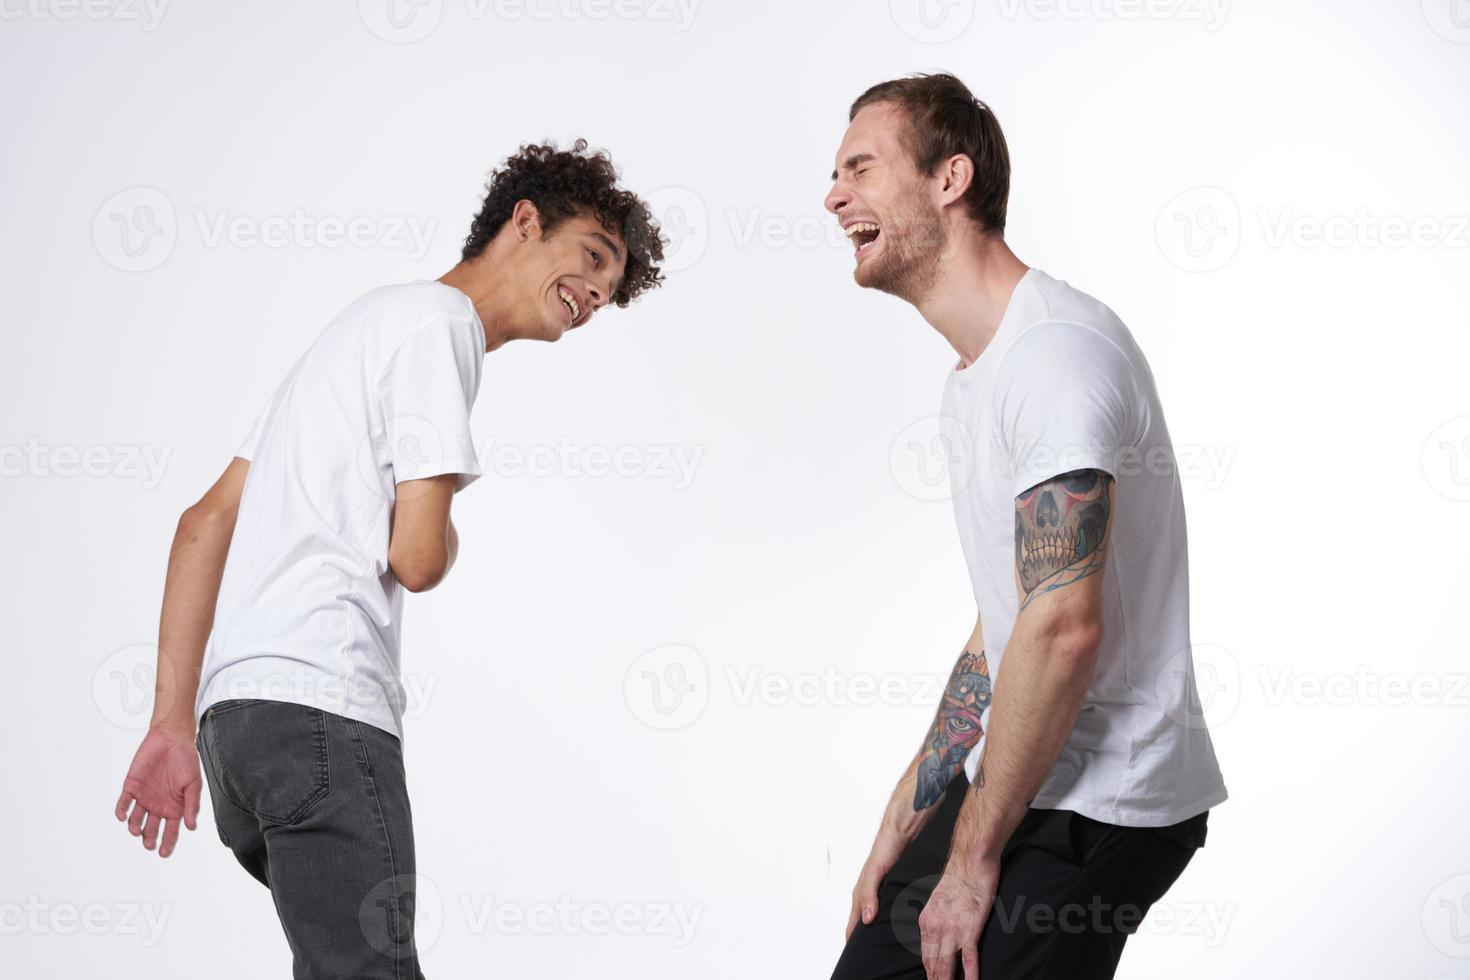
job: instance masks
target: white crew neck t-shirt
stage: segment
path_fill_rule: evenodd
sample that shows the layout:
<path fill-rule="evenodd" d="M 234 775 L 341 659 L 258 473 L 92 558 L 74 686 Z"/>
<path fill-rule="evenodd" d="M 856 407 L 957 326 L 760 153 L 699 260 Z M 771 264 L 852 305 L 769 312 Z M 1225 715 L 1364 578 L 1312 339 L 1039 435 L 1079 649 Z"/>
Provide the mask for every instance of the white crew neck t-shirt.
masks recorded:
<path fill-rule="evenodd" d="M 403 591 L 387 564 L 396 482 L 456 472 L 461 490 L 481 474 L 468 419 L 480 385 L 486 342 L 481 321 L 465 293 L 439 282 L 422 280 L 375 289 L 351 303 L 327 326 L 285 378 L 236 455 L 251 461 L 224 572 L 195 707 L 196 717 L 216 701 L 239 698 L 275 700 L 313 706 L 375 726 L 401 738 L 404 694 L 400 676 L 400 627 Z"/>
<path fill-rule="evenodd" d="M 1187 543 L 1183 499 L 1174 453 L 1149 365 L 1124 324 L 1107 306 L 1034 268 L 1017 285 L 994 337 L 973 365 L 948 372 L 940 422 L 962 462 L 951 470 L 954 512 L 981 619 L 986 655 L 998 688 L 1006 682 L 1000 665 L 1020 607 L 1015 569 L 1015 497 L 1038 484 L 1075 469 L 1096 468 L 1115 477 L 1112 525 L 1103 575 L 1103 633 L 1092 678 L 1078 719 L 1053 769 L 1030 805 L 1040 809 L 1069 809 L 1115 826 L 1168 826 L 1225 801 L 1227 794 L 1201 709 L 1190 649 Z M 972 780 L 983 751 L 983 739 L 965 765 Z"/>

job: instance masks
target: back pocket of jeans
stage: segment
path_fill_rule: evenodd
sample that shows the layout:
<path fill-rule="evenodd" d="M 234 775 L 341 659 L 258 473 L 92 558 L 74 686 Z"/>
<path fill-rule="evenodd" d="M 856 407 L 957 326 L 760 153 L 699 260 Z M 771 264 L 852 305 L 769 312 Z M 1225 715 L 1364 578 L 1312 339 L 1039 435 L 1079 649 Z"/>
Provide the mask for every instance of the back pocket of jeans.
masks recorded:
<path fill-rule="evenodd" d="M 231 802 L 269 824 L 290 824 L 300 821 L 329 790 L 329 759 L 325 713 L 320 709 L 287 702 L 260 700 L 246 703 L 207 717 L 205 735 L 222 790 Z"/>

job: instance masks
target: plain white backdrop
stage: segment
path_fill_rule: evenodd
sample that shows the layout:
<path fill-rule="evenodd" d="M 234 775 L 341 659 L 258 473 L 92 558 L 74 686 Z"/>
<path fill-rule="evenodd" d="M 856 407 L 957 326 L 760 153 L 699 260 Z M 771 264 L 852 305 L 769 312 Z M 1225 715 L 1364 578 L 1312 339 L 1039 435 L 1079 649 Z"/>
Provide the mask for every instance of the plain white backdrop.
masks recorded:
<path fill-rule="evenodd" d="M 490 356 L 474 418 L 487 476 L 456 501 L 463 555 L 446 585 L 406 602 L 407 758 L 418 840 L 420 943 L 430 977 L 826 977 L 840 948 L 849 892 L 892 784 L 919 741 L 974 616 L 932 423 L 952 353 L 909 307 L 852 285 L 850 250 L 820 207 L 850 101 L 871 83 L 913 70 L 954 70 L 998 113 L 1014 160 L 1008 239 L 1022 259 L 1101 298 L 1129 323 L 1154 366 L 1183 468 L 1191 534 L 1194 634 L 1203 698 L 1232 798 L 1212 814 L 1209 842 L 1127 948 L 1120 977 L 1470 976 L 1470 849 L 1465 840 L 1470 520 L 1470 184 L 1470 9 L 1463 0 L 881 0 L 795 4 L 764 0 L 349 0 L 233 4 L 187 0 L 0 0 L 4 357 L 0 362 L 5 625 L 0 953 L 8 976 L 284 977 L 290 958 L 267 894 L 217 841 L 208 808 L 169 861 L 143 851 L 110 814 L 145 721 L 165 560 L 176 516 L 215 479 L 280 378 L 334 312 L 373 285 L 439 275 L 453 264 L 488 170 L 522 141 L 583 137 L 610 150 L 630 186 L 652 197 L 674 239 L 667 287 L 550 347 L 516 343 Z"/>

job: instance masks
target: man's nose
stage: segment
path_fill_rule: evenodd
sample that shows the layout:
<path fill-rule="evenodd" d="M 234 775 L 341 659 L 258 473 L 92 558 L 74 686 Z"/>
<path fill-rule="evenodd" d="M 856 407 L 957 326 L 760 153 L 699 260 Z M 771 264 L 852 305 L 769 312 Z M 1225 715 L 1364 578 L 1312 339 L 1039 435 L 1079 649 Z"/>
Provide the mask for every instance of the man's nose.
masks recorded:
<path fill-rule="evenodd" d="M 840 212 L 849 202 L 849 194 L 838 184 L 834 184 L 824 202 L 825 209 L 837 216 Z"/>

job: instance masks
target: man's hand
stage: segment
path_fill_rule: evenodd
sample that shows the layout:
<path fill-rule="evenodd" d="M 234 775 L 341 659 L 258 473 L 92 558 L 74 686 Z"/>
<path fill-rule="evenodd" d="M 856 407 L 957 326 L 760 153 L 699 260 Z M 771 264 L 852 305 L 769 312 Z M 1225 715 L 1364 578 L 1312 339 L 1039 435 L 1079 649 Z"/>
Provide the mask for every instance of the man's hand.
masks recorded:
<path fill-rule="evenodd" d="M 148 732 L 134 757 L 115 809 L 115 815 L 119 821 L 127 821 L 129 833 L 141 839 L 146 850 L 154 850 L 162 823 L 162 842 L 159 852 L 160 857 L 167 858 L 172 854 L 179 836 L 180 818 L 190 831 L 197 829 L 197 815 L 200 807 L 201 777 L 196 746 L 188 738 L 160 727 L 152 727 Z"/>
<path fill-rule="evenodd" d="M 866 924 L 871 924 L 877 912 L 877 892 L 884 878 L 898 860 L 905 846 L 903 841 L 892 835 L 880 832 L 853 888 L 850 914 L 845 935 L 849 940 L 859 920 Z"/>
<path fill-rule="evenodd" d="M 1000 874 L 999 861 L 978 863 L 962 875 L 950 867 L 941 878 L 919 918 L 921 957 L 928 980 L 953 980 L 955 954 L 960 954 L 964 980 L 979 980 L 979 940 L 994 901 Z"/>

